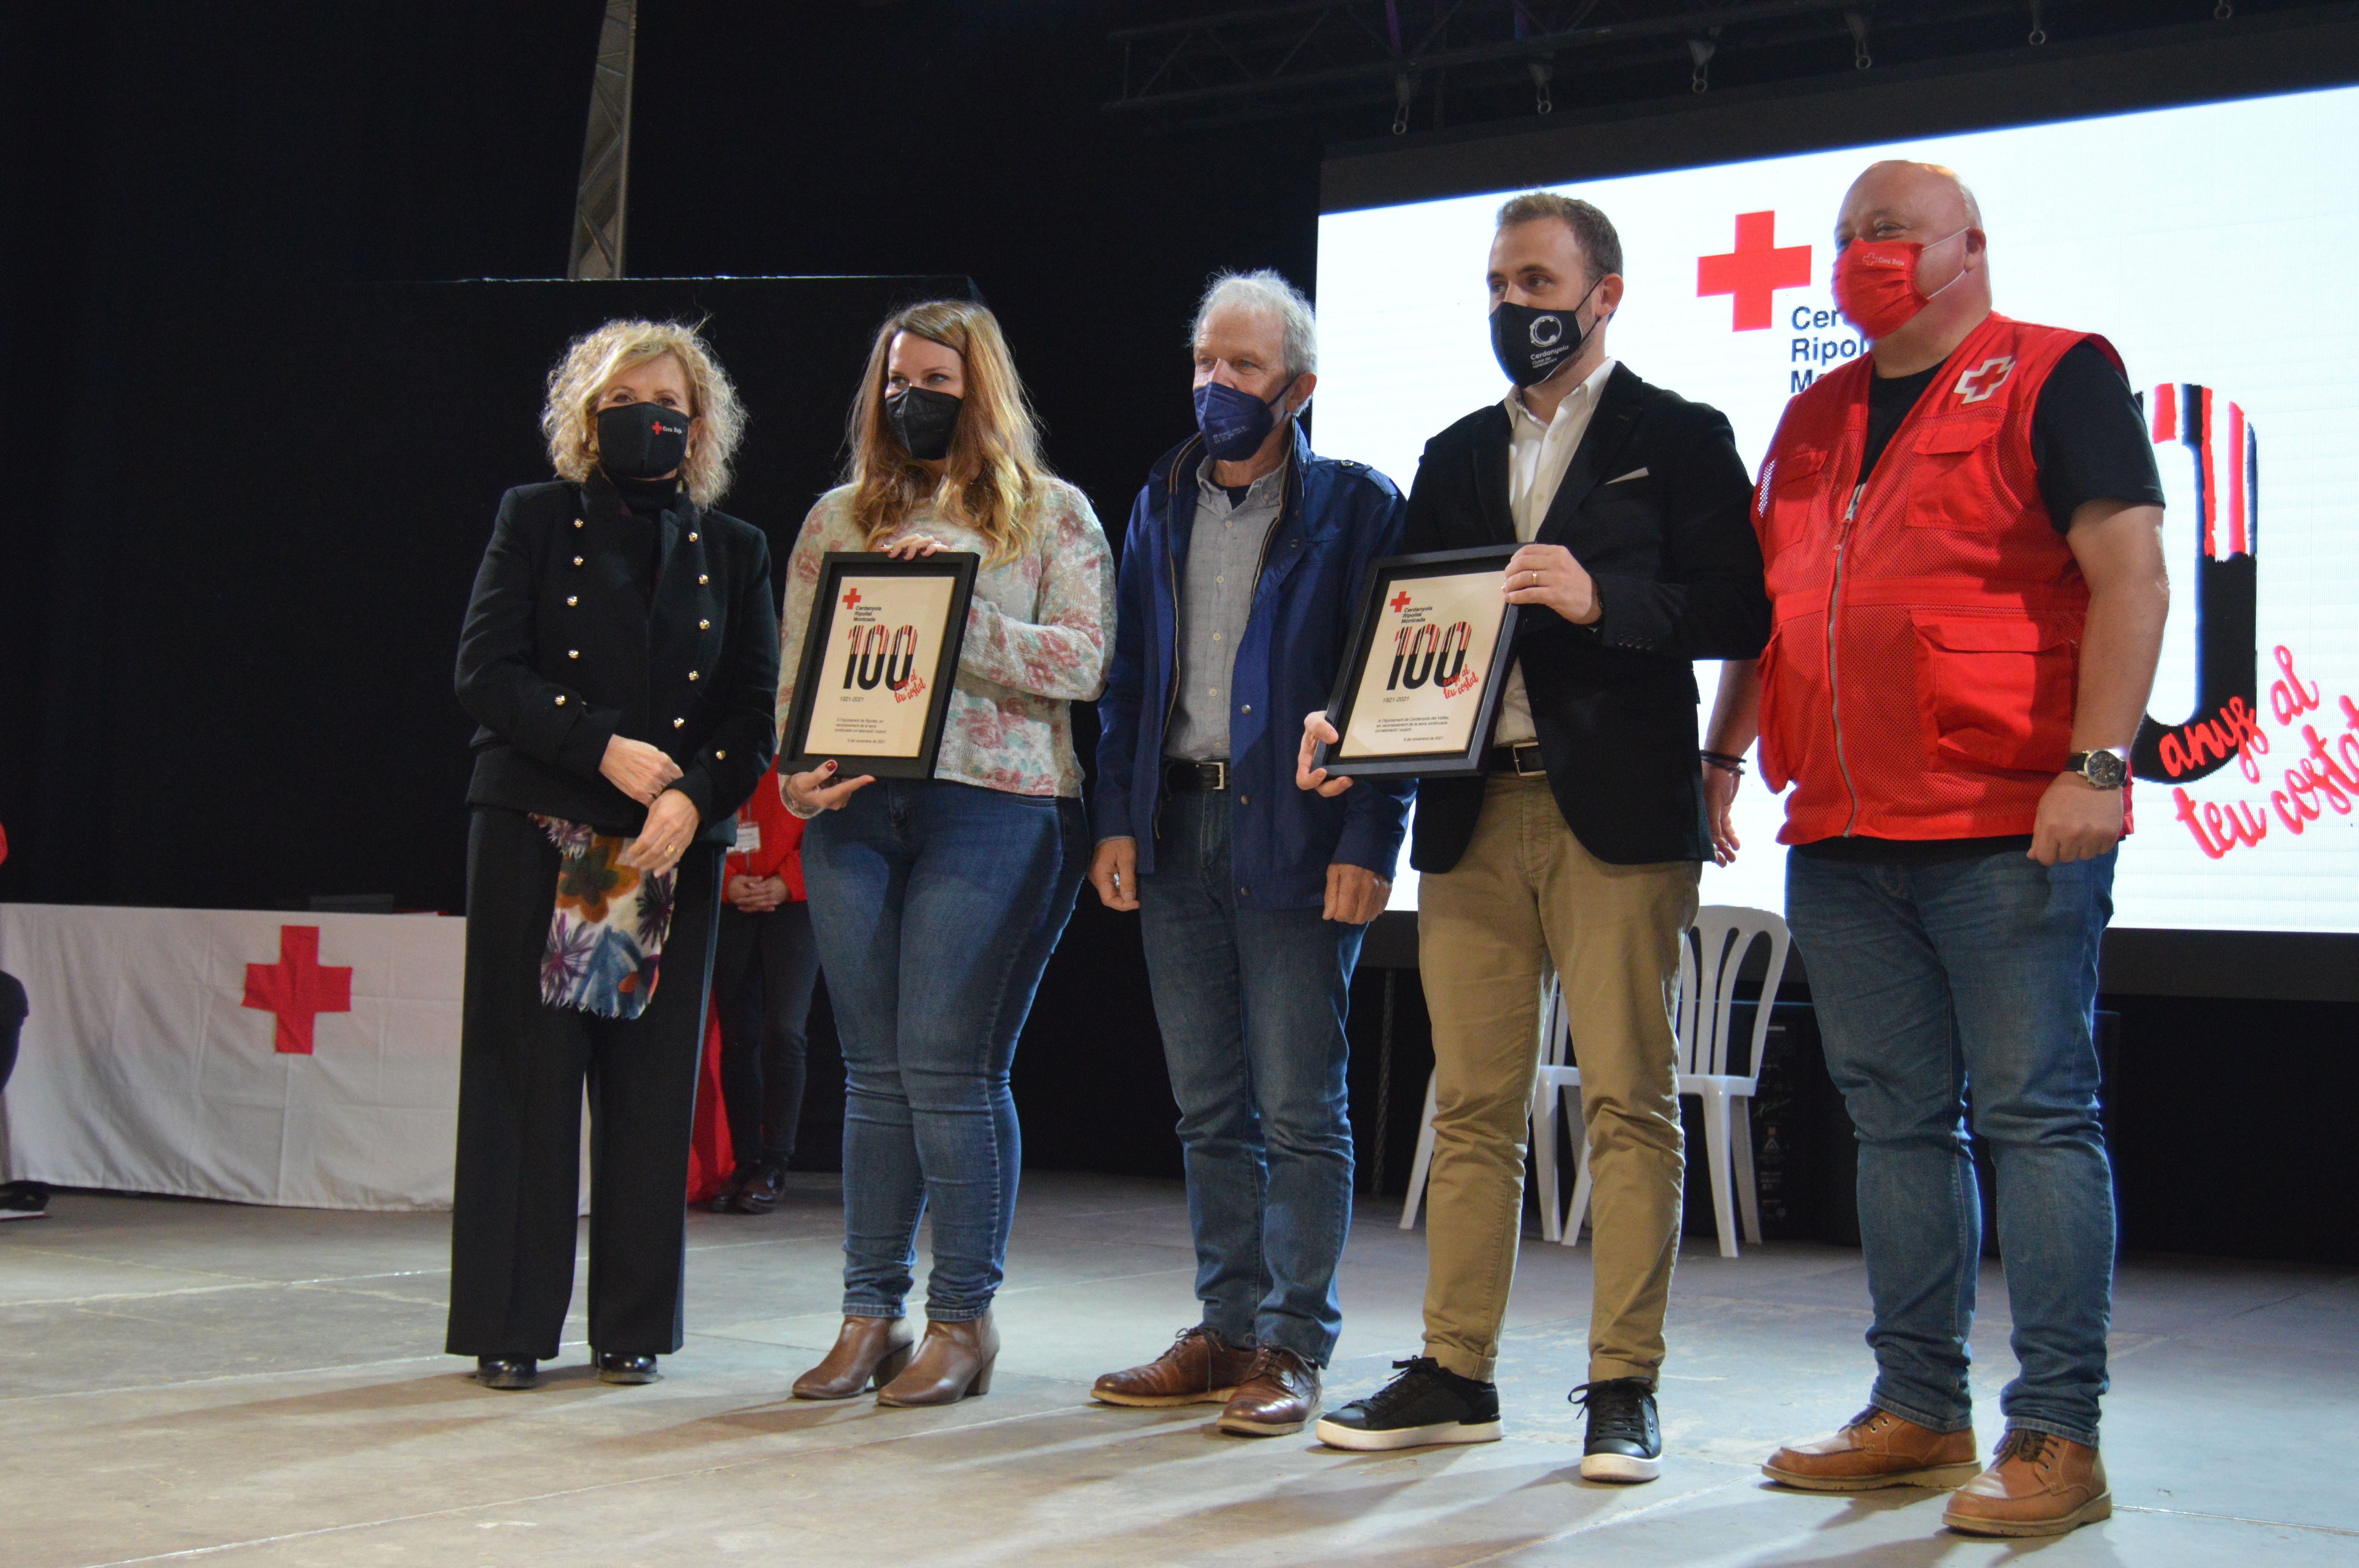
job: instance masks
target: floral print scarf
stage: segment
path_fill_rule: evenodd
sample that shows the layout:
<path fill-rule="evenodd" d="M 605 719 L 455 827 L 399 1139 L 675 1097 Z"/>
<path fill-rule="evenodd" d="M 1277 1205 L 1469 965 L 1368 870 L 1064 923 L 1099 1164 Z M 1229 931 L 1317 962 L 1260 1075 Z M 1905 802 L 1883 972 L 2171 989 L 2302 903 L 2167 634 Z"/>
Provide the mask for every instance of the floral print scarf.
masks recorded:
<path fill-rule="evenodd" d="M 560 852 L 554 910 L 541 965 L 541 999 L 546 1005 L 571 1008 L 625 1022 L 639 1017 L 653 998 L 659 976 L 659 959 L 674 909 L 677 870 L 651 875 L 618 861 L 628 838 L 599 834 L 587 826 L 549 816 L 534 815 Z"/>

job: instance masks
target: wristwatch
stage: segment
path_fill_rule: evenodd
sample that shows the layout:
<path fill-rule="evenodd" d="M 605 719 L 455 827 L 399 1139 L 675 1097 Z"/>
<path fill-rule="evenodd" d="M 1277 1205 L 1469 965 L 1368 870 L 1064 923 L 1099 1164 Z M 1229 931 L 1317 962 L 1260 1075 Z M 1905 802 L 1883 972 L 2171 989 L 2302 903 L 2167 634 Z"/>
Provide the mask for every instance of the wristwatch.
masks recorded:
<path fill-rule="evenodd" d="M 2078 774 L 2096 789 L 2110 791 L 2124 788 L 2130 777 L 2127 748 L 2110 748 L 2072 753 L 2067 758 L 2066 772 Z"/>

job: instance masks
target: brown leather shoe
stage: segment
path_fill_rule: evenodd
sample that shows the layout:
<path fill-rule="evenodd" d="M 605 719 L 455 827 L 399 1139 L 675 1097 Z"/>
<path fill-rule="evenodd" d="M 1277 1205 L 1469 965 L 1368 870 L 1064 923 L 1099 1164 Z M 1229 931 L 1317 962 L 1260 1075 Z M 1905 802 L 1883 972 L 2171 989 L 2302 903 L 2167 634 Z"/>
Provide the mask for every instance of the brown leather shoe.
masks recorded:
<path fill-rule="evenodd" d="M 1220 1431 L 1248 1436 L 1277 1436 L 1298 1432 L 1317 1414 L 1321 1398 L 1319 1371 L 1292 1351 L 1265 1346 L 1257 1351 L 1245 1379 L 1240 1382 L 1215 1424 Z"/>
<path fill-rule="evenodd" d="M 2110 1518 L 2112 1506 L 2105 1473 L 2098 1449 L 2048 1433 L 2012 1428 L 2004 1436 L 1990 1466 L 1954 1493 L 1944 1514 L 1944 1524 L 1956 1532 L 1976 1535 L 2012 1537 L 2062 1535 L 2084 1524 Z"/>
<path fill-rule="evenodd" d="M 950 1322 L 929 1321 L 924 1337 L 905 1370 L 879 1389 L 877 1401 L 880 1406 L 905 1407 L 945 1405 L 988 1392 L 1000 1340 L 989 1313 L 978 1319 Z"/>
<path fill-rule="evenodd" d="M 1199 1325 L 1182 1331 L 1167 1350 L 1153 1362 L 1102 1376 L 1093 1387 L 1092 1397 L 1103 1402 L 1128 1407 L 1162 1408 L 1205 1402 L 1226 1402 L 1253 1368 L 1256 1352 L 1230 1346 L 1208 1328 Z"/>
<path fill-rule="evenodd" d="M 1831 1437 L 1779 1448 L 1762 1469 L 1766 1476 L 1787 1487 L 1813 1491 L 1851 1492 L 1901 1486 L 1952 1488 L 1973 1478 L 1980 1467 L 1972 1429 L 1942 1434 L 1872 1406 Z"/>
<path fill-rule="evenodd" d="M 838 1340 L 823 1360 L 796 1379 L 791 1390 L 794 1398 L 809 1400 L 844 1400 L 855 1397 L 873 1383 L 879 1387 L 894 1379 L 909 1361 L 917 1335 L 907 1318 L 844 1317 Z"/>

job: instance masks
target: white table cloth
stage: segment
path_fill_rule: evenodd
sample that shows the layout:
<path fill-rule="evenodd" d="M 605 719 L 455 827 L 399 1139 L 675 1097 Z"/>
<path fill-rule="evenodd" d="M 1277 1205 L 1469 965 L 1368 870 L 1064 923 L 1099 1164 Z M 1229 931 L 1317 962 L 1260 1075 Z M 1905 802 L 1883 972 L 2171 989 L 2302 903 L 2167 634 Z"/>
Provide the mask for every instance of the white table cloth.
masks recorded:
<path fill-rule="evenodd" d="M 310 1207 L 375 1209 L 445 1208 L 451 1204 L 465 924 L 462 918 L 0 903 L 0 967 L 25 984 L 30 1008 L 16 1072 L 0 1101 L 7 1133 L 7 1175 L 52 1184 Z"/>

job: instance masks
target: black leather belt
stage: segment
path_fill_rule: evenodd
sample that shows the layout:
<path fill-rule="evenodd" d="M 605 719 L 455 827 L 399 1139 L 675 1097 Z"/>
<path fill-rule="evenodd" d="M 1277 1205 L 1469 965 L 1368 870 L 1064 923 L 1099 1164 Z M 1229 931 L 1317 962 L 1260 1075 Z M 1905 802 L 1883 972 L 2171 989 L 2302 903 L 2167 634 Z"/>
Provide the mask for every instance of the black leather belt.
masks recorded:
<path fill-rule="evenodd" d="M 1496 745 L 1489 752 L 1489 773 L 1510 773 L 1524 777 L 1545 776 L 1546 769 L 1538 742 L 1524 742 L 1512 745 Z"/>
<path fill-rule="evenodd" d="M 1224 761 L 1201 761 L 1166 760 L 1164 780 L 1166 793 L 1221 792 L 1228 789 L 1228 763 Z"/>

